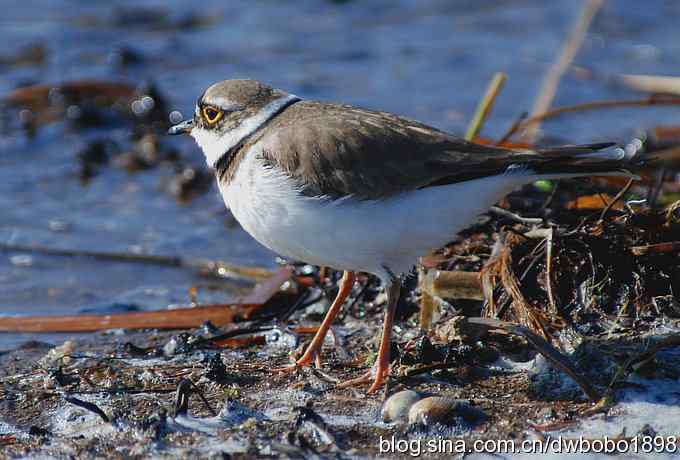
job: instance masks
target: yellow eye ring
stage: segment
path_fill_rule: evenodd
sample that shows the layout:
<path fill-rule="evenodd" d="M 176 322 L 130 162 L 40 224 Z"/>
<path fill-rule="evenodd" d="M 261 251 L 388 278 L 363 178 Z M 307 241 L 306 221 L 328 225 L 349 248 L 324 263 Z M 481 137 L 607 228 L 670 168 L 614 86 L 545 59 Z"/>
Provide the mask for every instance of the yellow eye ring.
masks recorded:
<path fill-rule="evenodd" d="M 206 121 L 210 124 L 215 124 L 221 119 L 223 115 L 223 111 L 217 108 L 211 106 L 207 106 L 202 109 L 202 114 Z"/>

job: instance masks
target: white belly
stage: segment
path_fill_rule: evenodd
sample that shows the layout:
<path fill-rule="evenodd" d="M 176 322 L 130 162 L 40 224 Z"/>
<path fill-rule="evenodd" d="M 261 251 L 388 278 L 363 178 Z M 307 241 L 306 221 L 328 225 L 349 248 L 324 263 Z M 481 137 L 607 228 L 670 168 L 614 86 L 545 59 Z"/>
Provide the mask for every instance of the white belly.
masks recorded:
<path fill-rule="evenodd" d="M 449 242 L 456 233 L 476 220 L 477 216 L 513 189 L 531 180 L 526 176 L 502 175 L 455 184 L 411 191 L 383 200 L 359 200 L 348 198 L 333 201 L 302 196 L 297 191 L 296 184 L 280 170 L 267 167 L 252 150 L 246 154 L 229 186 L 219 185 L 225 202 L 244 229 L 263 245 L 288 258 L 339 269 L 369 272 L 386 279 L 390 271 L 397 274 L 408 271 L 419 256 L 425 255 Z"/>

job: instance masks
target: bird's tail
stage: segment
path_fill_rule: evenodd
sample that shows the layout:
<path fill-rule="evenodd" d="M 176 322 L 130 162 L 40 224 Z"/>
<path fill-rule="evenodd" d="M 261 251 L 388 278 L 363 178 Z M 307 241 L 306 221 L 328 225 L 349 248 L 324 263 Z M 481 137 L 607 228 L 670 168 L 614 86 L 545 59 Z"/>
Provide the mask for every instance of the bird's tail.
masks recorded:
<path fill-rule="evenodd" d="M 535 160 L 526 162 L 526 167 L 537 176 L 542 179 L 558 179 L 589 176 L 622 176 L 637 177 L 634 172 L 638 167 L 644 163 L 641 153 L 642 142 L 636 139 L 622 148 L 613 143 L 603 143 L 580 145 L 570 145 L 537 150 Z"/>

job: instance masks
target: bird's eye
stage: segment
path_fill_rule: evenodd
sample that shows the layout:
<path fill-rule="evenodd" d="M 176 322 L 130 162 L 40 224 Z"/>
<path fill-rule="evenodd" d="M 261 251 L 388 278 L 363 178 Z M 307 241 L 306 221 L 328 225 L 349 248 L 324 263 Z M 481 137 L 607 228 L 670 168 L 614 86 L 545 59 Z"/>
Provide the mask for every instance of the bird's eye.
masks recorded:
<path fill-rule="evenodd" d="M 214 107 L 208 106 L 203 108 L 203 115 L 206 121 L 210 124 L 214 124 L 221 119 L 222 115 L 223 115 L 223 111 Z"/>

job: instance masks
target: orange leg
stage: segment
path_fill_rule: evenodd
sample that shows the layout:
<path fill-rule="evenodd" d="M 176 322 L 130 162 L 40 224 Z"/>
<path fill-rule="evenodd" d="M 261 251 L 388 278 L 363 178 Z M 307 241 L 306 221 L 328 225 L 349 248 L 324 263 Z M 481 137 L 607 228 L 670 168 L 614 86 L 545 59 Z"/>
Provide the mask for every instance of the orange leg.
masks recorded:
<path fill-rule="evenodd" d="M 320 326 L 312 341 L 301 358 L 297 360 L 295 364 L 288 366 L 274 369 L 273 372 L 287 372 L 295 370 L 301 367 L 310 365 L 317 358 L 317 367 L 320 362 L 319 357 L 326 336 L 333 322 L 339 313 L 344 302 L 350 294 L 354 284 L 355 278 L 355 274 L 349 271 L 345 271 L 342 278 L 339 291 L 337 295 Z"/>
<path fill-rule="evenodd" d="M 401 284 L 399 280 L 394 280 L 386 286 L 388 300 L 388 304 L 385 313 L 382 336 L 381 342 L 376 363 L 373 368 L 360 377 L 343 382 L 336 387 L 340 388 L 344 388 L 373 382 L 367 393 L 372 393 L 378 391 L 385 382 L 386 377 L 389 373 L 390 361 L 390 341 L 393 327 L 396 308 L 400 294 Z"/>

